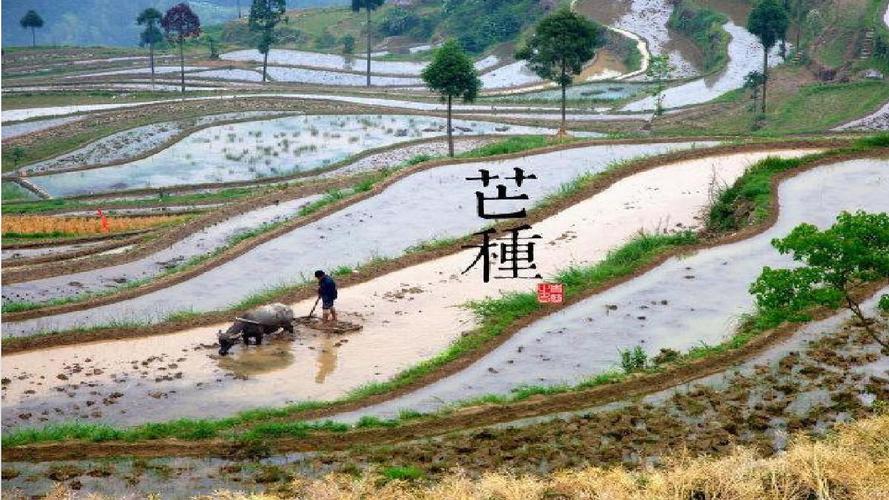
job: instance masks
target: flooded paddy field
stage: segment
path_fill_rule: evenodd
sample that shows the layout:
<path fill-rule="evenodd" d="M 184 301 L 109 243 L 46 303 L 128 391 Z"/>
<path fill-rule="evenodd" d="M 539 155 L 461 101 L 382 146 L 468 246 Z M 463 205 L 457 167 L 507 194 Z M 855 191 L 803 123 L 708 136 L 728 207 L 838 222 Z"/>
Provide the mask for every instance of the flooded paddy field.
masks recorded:
<path fill-rule="evenodd" d="M 183 489 L 209 494 L 221 487 L 241 492 L 283 489 L 294 475 L 312 478 L 329 473 L 402 463 L 416 463 L 433 477 L 460 466 L 472 474 L 504 466 L 518 473 L 536 474 L 577 467 L 589 462 L 633 468 L 659 464 L 679 445 L 695 454 L 721 455 L 737 444 L 755 446 L 766 456 L 786 450 L 791 434 L 804 431 L 821 437 L 833 431 L 837 423 L 848 422 L 869 414 L 874 398 L 889 394 L 889 366 L 869 337 L 847 323 L 848 314 L 841 314 L 805 326 L 786 341 L 739 365 L 736 369 L 631 401 L 519 420 L 482 429 L 458 430 L 445 436 L 389 446 L 362 448 L 336 453 L 294 453 L 242 460 L 234 458 L 201 458 L 109 459 L 34 463 L 12 462 L 3 463 L 4 483 L 10 496 L 44 494 L 62 481 L 83 492 L 100 493 L 114 497 L 152 492 L 171 497 Z M 863 303 L 866 314 L 874 315 L 875 299 Z M 541 453 L 550 457 L 543 465 L 540 460 Z M 884 318 L 879 327 L 889 328 Z"/>
<path fill-rule="evenodd" d="M 2 134 L 2 140 L 10 139 L 16 137 L 51 128 L 82 119 L 78 116 L 67 117 L 42 120 L 37 120 L 3 126 L 0 130 Z"/>
<path fill-rule="evenodd" d="M 18 171 L 30 175 L 50 172 L 58 170 L 67 170 L 111 163 L 141 155 L 159 147 L 191 128 L 208 126 L 220 122 L 254 119 L 272 116 L 280 116 L 286 113 L 273 111 L 255 111 L 251 112 L 229 113 L 203 116 L 189 119 L 152 124 L 118 132 L 98 140 L 72 152 L 60 156 L 21 167 Z"/>
<path fill-rule="evenodd" d="M 59 197 L 124 190 L 252 180 L 282 176 L 324 168 L 365 150 L 383 147 L 407 141 L 445 135 L 446 122 L 444 118 L 404 115 L 311 115 L 238 123 L 208 128 L 197 132 L 164 150 L 146 158 L 125 164 L 88 170 L 32 177 L 32 181 L 53 196 Z M 515 134 L 550 133 L 549 129 L 476 121 L 456 120 L 454 126 L 456 135 Z"/>
<path fill-rule="evenodd" d="M 351 72 L 355 71 L 359 72 L 366 68 L 366 59 L 362 57 L 348 57 L 336 54 L 312 52 L 286 49 L 272 49 L 268 55 L 268 63 L 272 65 L 295 66 Z M 378 74 L 393 75 L 418 76 L 427 63 L 422 62 L 377 60 L 372 59 L 371 71 Z M 249 49 L 225 53 L 220 56 L 224 60 L 254 62 L 261 63 L 264 55 L 255 50 Z M 499 60 L 496 56 L 488 56 L 475 62 L 475 66 L 478 71 L 482 72 L 498 64 Z"/>
<path fill-rule="evenodd" d="M 105 292 L 125 286 L 129 283 L 154 277 L 185 264 L 190 260 L 210 253 L 226 245 L 241 233 L 296 217 L 302 207 L 321 198 L 320 194 L 278 203 L 247 212 L 194 233 L 163 250 L 137 260 L 114 266 L 55 277 L 3 285 L 3 301 L 45 302 L 49 300 L 89 293 Z"/>
<path fill-rule="evenodd" d="M 83 373 L 129 371 L 131 359 L 121 360 L 121 353 L 146 352 L 145 356 L 179 359 L 175 370 L 183 374 L 173 382 L 162 377 L 152 383 L 152 375 L 139 373 L 140 386 L 117 385 L 102 378 L 74 376 L 61 382 L 29 378 L 46 386 L 91 383 L 93 389 L 121 390 L 117 408 L 127 408 L 131 397 L 144 402 L 143 391 L 166 392 L 165 401 L 172 403 L 167 418 L 201 413 L 189 413 L 194 405 L 204 409 L 200 400 L 208 397 L 219 411 L 235 411 L 257 406 L 312 399 L 332 399 L 368 381 L 381 381 L 441 351 L 460 334 L 477 326 L 471 311 L 461 307 L 465 302 L 512 291 L 527 291 L 529 284 L 523 280 L 503 280 L 491 289 L 471 286 L 479 276 L 461 273 L 474 254 L 470 250 L 406 268 L 341 290 L 340 310 L 346 320 L 363 324 L 363 330 L 354 334 L 328 335 L 301 327 L 295 341 L 284 337 L 260 347 L 236 347 L 230 357 L 220 359 L 215 355 L 214 331 L 227 325 L 214 325 L 146 339 L 91 344 L 9 356 L 4 360 L 10 369 L 43 366 L 47 372 L 61 371 L 72 355 L 91 358 L 88 363 L 81 363 Z M 641 230 L 656 232 L 694 228 L 713 179 L 731 182 L 749 165 L 768 155 L 797 156 L 802 151 L 775 151 L 771 153 L 742 153 L 673 163 L 623 179 L 601 193 L 535 225 L 535 231 L 543 236 L 538 261 L 540 272 L 548 277 L 569 264 L 586 265 L 595 262 Z M 28 384 L 16 386 L 37 392 L 15 400 L 8 391 L 7 405 L 36 415 L 48 408 L 47 398 L 58 404 L 49 388 Z M 118 414 L 116 409 L 108 419 L 131 423 L 138 422 L 139 413 Z M 304 314 L 312 307 L 312 299 L 293 304 L 296 312 Z M 61 414 L 41 416 L 51 420 L 73 415 L 70 404 Z M 90 394 L 72 386 L 74 404 Z M 422 334 L 415 328 L 419 320 L 424 324 Z M 246 386 L 230 391 L 232 384 Z"/>
<path fill-rule="evenodd" d="M 732 36 L 728 46 L 728 61 L 725 69 L 714 75 L 708 76 L 669 88 L 663 92 L 663 105 L 666 109 L 704 103 L 714 99 L 727 92 L 742 87 L 747 73 L 762 68 L 762 46 L 754 35 L 730 21 L 722 27 Z M 632 102 L 623 107 L 622 111 L 643 111 L 655 109 L 656 100 L 650 96 L 643 99 Z M 777 45 L 770 54 L 769 65 L 774 66 L 782 62 Z"/>
<path fill-rule="evenodd" d="M 326 70 L 272 66 L 268 66 L 267 71 L 268 75 L 272 80 L 285 82 L 343 86 L 354 86 L 358 87 L 366 85 L 366 75 L 358 73 L 349 73 Z M 422 87 L 423 83 L 419 78 L 371 75 L 371 84 L 376 86 L 393 87 Z M 257 71 L 262 71 L 260 66 Z"/>
<path fill-rule="evenodd" d="M 198 312 L 224 307 L 271 286 L 302 281 L 316 268 L 332 269 L 362 264 L 376 257 L 392 257 L 400 255 L 408 248 L 424 241 L 465 235 L 480 227 L 472 191 L 468 196 L 454 186 L 464 186 L 467 173 L 474 174 L 480 168 L 509 173 L 516 167 L 537 173 L 539 180 L 529 184 L 525 191 L 532 201 L 556 191 L 560 185 L 582 174 L 602 171 L 615 161 L 714 144 L 684 142 L 643 145 L 607 145 L 582 147 L 508 160 L 471 163 L 438 167 L 407 176 L 376 195 L 256 247 L 251 251 L 193 279 L 138 298 L 85 311 L 3 325 L 3 335 L 21 335 L 49 329 L 63 329 L 126 319 L 154 321 L 172 312 L 190 308 Z M 276 269 L 276 273 L 266 274 L 266 269 Z M 503 202 L 507 207 L 513 202 Z"/>
<path fill-rule="evenodd" d="M 647 84 L 636 82 L 596 82 L 570 86 L 566 91 L 566 99 L 573 101 L 583 101 L 587 100 L 593 102 L 622 100 L 639 94 L 647 89 Z M 518 93 L 499 96 L 483 97 L 480 102 L 509 102 L 513 103 L 530 102 L 547 102 L 558 103 L 561 98 L 561 89 L 547 89 L 530 92 Z"/>
<path fill-rule="evenodd" d="M 777 223 L 764 233 L 745 241 L 700 251 L 696 254 L 670 260 L 640 277 L 564 309 L 521 330 L 499 347 L 468 368 L 408 395 L 341 417 L 344 421 L 354 421 L 364 415 L 393 417 L 404 407 L 423 412 L 434 411 L 449 403 L 489 394 L 505 394 L 522 385 L 546 385 L 573 384 L 618 366 L 619 350 L 640 346 L 653 357 L 662 347 L 683 351 L 701 343 L 715 345 L 733 333 L 742 314 L 750 311 L 753 302 L 747 288 L 765 265 L 776 267 L 790 264 L 790 259 L 777 253 L 769 243 L 772 238 L 782 236 L 802 221 L 827 227 L 841 210 L 888 211 L 889 205 L 885 194 L 889 181 L 889 163 L 884 160 L 855 160 L 817 168 L 785 181 L 780 187 L 781 212 Z"/>
<path fill-rule="evenodd" d="M 100 241 L 70 244 L 66 244 L 28 248 L 2 249 L 2 259 L 4 263 L 18 259 L 30 258 L 54 254 L 63 253 L 92 248 L 98 246 L 107 245 L 107 240 L 98 240 Z"/>

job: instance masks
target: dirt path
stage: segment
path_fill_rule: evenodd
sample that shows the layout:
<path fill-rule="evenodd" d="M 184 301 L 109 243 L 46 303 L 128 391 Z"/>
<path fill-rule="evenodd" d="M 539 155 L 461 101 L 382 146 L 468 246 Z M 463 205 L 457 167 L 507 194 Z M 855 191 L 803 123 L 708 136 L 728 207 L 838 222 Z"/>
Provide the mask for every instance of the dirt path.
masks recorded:
<path fill-rule="evenodd" d="M 219 361 L 213 354 L 214 332 L 224 324 L 188 330 L 174 334 L 129 341 L 98 343 L 5 356 L 4 376 L 14 381 L 6 391 L 4 426 L 19 424 L 21 414 L 29 414 L 28 421 L 51 421 L 79 415 L 86 419 L 134 423 L 144 421 L 145 411 L 156 397 L 170 403 L 151 412 L 151 420 L 201 415 L 208 411 L 227 412 L 308 399 L 333 399 L 366 382 L 386 380 L 402 370 L 441 351 L 460 334 L 476 326 L 474 317 L 460 304 L 513 291 L 526 291 L 534 284 L 523 280 L 498 280 L 490 286 L 483 286 L 477 273 L 459 274 L 475 258 L 471 250 L 406 268 L 342 290 L 338 306 L 346 319 L 364 324 L 360 333 L 334 337 L 303 330 L 295 343 L 282 339 L 260 348 L 236 348 L 233 356 Z M 706 204 L 711 183 L 731 183 L 747 166 L 768 155 L 797 156 L 801 151 L 775 151 L 767 153 L 742 153 L 674 163 L 625 178 L 599 194 L 533 226 L 543 237 L 536 262 L 545 277 L 572 264 L 582 265 L 596 262 L 639 230 L 660 231 L 695 227 L 700 209 Z M 86 410 L 86 401 L 97 402 L 119 392 L 112 404 L 97 407 L 98 414 Z M 293 305 L 298 312 L 308 312 L 313 301 L 307 300 Z"/>

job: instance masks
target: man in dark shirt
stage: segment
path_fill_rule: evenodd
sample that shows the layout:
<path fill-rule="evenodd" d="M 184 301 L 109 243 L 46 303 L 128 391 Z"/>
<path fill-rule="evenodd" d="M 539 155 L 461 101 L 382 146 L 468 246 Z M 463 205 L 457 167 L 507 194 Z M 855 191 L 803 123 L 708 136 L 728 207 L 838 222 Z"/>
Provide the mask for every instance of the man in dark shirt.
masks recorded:
<path fill-rule="evenodd" d="M 321 270 L 317 270 L 314 274 L 319 284 L 318 295 L 322 303 L 322 320 L 325 322 L 332 320 L 333 322 L 337 322 L 337 314 L 334 306 L 334 302 L 337 297 L 337 289 L 335 281 Z"/>

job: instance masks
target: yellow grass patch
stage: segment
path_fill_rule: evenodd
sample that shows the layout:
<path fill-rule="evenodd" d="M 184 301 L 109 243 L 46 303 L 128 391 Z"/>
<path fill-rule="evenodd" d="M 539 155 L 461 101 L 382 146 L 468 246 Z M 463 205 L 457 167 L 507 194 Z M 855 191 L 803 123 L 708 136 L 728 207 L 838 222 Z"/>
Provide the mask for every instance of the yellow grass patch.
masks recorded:
<path fill-rule="evenodd" d="M 323 499 L 356 499 L 372 498 L 377 500 L 425 499 L 430 500 L 455 499 L 541 500 L 547 498 L 572 498 L 617 500 L 680 499 L 697 498 L 751 500 L 820 498 L 825 499 L 866 499 L 889 498 L 889 414 L 841 426 L 835 435 L 819 442 L 798 436 L 786 452 L 764 459 L 749 449 L 740 447 L 725 457 L 689 457 L 681 453 L 665 459 L 664 468 L 639 470 L 591 468 L 559 472 L 544 477 L 511 475 L 507 473 L 487 473 L 476 479 L 457 471 L 435 483 L 395 481 L 386 482 L 381 476 L 370 474 L 359 478 L 343 475 L 330 475 L 318 480 L 297 479 L 291 486 L 290 498 Z M 274 495 L 219 491 L 211 498 L 235 500 L 266 500 L 284 498 Z"/>
<path fill-rule="evenodd" d="M 2 216 L 2 231 L 4 235 L 12 233 L 26 235 L 38 234 L 83 235 L 100 234 L 104 232 L 99 217 L 63 217 L 41 216 Z M 108 232 L 119 232 L 143 229 L 179 222 L 185 218 L 181 216 L 109 217 L 107 217 Z"/>

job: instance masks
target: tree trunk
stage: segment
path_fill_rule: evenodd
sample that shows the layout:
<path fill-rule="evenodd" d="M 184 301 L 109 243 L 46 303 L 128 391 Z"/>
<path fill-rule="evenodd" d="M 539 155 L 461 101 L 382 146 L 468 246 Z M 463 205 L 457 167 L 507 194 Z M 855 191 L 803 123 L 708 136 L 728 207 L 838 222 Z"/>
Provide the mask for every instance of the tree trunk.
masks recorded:
<path fill-rule="evenodd" d="M 366 8 L 367 18 L 366 24 L 367 34 L 367 47 L 366 54 L 367 52 L 366 69 L 367 72 L 366 79 L 367 77 L 366 84 L 369 88 L 371 85 L 371 12 L 370 8 Z"/>
<path fill-rule="evenodd" d="M 151 82 L 152 86 L 153 87 L 155 83 L 155 70 L 154 55 L 153 42 L 149 43 L 150 55 L 151 78 Z"/>
<path fill-rule="evenodd" d="M 180 57 L 180 64 L 181 86 L 181 91 L 184 95 L 185 91 L 185 86 L 184 63 L 184 40 L 180 37 L 179 41 Z"/>
<path fill-rule="evenodd" d="M 268 55 L 270 50 L 270 46 L 267 51 L 264 53 L 263 68 L 263 72 L 262 79 L 263 83 L 265 83 L 267 79 L 267 65 Z"/>
<path fill-rule="evenodd" d="M 237 1 L 238 19 L 241 19 L 242 17 L 241 4 L 240 0 Z"/>
<path fill-rule="evenodd" d="M 447 111 L 447 130 L 448 140 L 449 156 L 452 157 L 454 156 L 454 149 L 452 131 L 452 96 L 448 94 Z"/>
<path fill-rule="evenodd" d="M 764 47 L 763 68 L 762 101 L 761 113 L 766 114 L 766 92 L 768 76 L 768 53 L 769 49 Z"/>
<path fill-rule="evenodd" d="M 32 48 L 36 48 L 36 40 L 35 27 L 32 26 L 31 28 L 32 34 Z"/>
<path fill-rule="evenodd" d="M 889 343 L 884 342 L 877 333 L 873 331 L 867 318 L 863 314 L 858 303 L 856 302 L 846 293 L 845 297 L 847 306 L 859 320 L 867 333 L 879 344 L 886 350 L 889 351 Z"/>
<path fill-rule="evenodd" d="M 566 130 L 566 89 L 567 85 L 562 84 L 561 101 L 561 125 L 559 135 L 563 135 L 567 133 Z"/>

